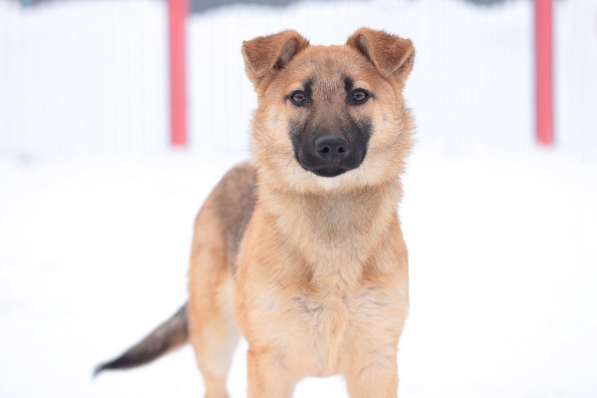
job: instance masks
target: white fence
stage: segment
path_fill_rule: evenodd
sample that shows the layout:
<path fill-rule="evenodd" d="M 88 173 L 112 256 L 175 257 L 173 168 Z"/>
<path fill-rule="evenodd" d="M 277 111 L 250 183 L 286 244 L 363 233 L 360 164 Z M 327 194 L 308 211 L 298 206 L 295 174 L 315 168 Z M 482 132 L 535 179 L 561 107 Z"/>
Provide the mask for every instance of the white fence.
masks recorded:
<path fill-rule="evenodd" d="M 417 61 L 407 94 L 418 121 L 418 141 L 458 150 L 463 146 L 487 146 L 516 150 L 533 144 L 533 55 L 532 6 L 530 1 L 513 1 L 496 7 L 475 7 L 461 1 L 406 1 L 378 0 L 370 2 L 304 3 L 288 8 L 230 7 L 191 17 L 188 34 L 189 120 L 191 150 L 200 153 L 237 153 L 246 151 L 248 120 L 256 103 L 250 85 L 245 79 L 239 50 L 242 39 L 287 28 L 296 28 L 316 43 L 342 43 L 354 29 L 364 25 L 384 29 L 412 38 L 417 46 Z M 167 30 L 164 2 L 131 0 L 114 2 L 91 1 L 81 2 L 65 1 L 23 10 L 14 3 L 0 2 L 0 155 L 24 155 L 36 157 L 66 156 L 122 152 L 154 153 L 168 149 Z M 597 1 L 557 1 L 556 14 L 556 146 L 582 157 L 597 153 L 597 77 Z"/>

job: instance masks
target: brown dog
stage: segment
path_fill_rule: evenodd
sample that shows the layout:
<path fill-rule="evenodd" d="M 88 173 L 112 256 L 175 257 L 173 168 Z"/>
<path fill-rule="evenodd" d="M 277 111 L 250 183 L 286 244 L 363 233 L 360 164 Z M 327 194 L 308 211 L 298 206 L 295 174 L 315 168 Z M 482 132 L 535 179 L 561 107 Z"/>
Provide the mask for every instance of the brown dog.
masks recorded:
<path fill-rule="evenodd" d="M 96 371 L 137 366 L 191 340 L 205 384 L 206 398 L 227 397 L 226 377 L 240 330 L 248 342 L 249 398 L 289 398 L 297 381 L 307 376 L 345 375 L 350 397 L 397 397 L 397 344 L 404 326 L 408 304 L 407 253 L 396 210 L 401 194 L 400 176 L 411 141 L 413 122 L 402 96 L 405 80 L 413 67 L 414 51 L 411 41 L 379 31 L 359 29 L 341 46 L 311 46 L 299 33 L 288 31 L 244 42 L 242 51 L 249 79 L 253 82 L 259 99 L 251 136 L 252 163 L 240 165 L 228 172 L 208 198 L 196 219 L 189 275 L 189 301 L 178 313 L 121 356 L 99 367 Z"/>

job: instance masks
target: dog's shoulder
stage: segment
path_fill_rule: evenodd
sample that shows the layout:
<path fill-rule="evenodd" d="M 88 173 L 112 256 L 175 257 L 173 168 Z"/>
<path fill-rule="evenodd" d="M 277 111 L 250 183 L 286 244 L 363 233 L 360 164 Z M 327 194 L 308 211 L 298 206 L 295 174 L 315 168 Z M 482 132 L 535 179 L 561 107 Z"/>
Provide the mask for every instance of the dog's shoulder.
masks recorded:
<path fill-rule="evenodd" d="M 219 220 L 224 238 L 228 256 L 232 265 L 234 264 L 238 249 L 248 223 L 254 210 L 256 202 L 256 169 L 250 162 L 243 162 L 230 169 L 222 178 L 215 190 L 211 199 L 212 205 Z"/>

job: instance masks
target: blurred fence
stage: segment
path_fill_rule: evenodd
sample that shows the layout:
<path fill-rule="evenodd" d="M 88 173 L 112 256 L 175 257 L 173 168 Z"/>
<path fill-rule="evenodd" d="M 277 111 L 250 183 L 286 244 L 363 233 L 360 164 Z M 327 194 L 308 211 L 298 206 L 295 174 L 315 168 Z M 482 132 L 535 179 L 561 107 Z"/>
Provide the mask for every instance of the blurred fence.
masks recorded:
<path fill-rule="evenodd" d="M 367 2 L 303 2 L 286 8 L 236 4 L 192 15 L 188 31 L 189 120 L 191 149 L 199 154 L 241 155 L 246 152 L 248 124 L 255 101 L 251 87 L 245 79 L 239 50 L 241 40 L 291 27 L 302 32 L 315 43 L 342 43 L 354 29 L 366 25 L 411 37 L 417 47 L 416 67 L 406 93 L 417 118 L 419 142 L 457 150 L 464 146 L 488 146 L 513 150 L 532 146 L 534 129 L 532 5 L 530 1 L 508 1 L 488 7 L 477 7 L 463 1 L 403 0 L 378 0 Z M 114 2 L 90 1 L 83 2 L 55 1 L 41 7 L 21 8 L 14 2 L 0 2 L 0 155 L 20 155 L 49 157 L 121 152 L 154 153 L 168 149 L 167 15 L 164 1 L 131 0 Z M 555 11 L 556 132 L 557 146 L 584 157 L 597 152 L 597 118 L 593 117 L 597 98 L 597 1 L 558 1 Z"/>

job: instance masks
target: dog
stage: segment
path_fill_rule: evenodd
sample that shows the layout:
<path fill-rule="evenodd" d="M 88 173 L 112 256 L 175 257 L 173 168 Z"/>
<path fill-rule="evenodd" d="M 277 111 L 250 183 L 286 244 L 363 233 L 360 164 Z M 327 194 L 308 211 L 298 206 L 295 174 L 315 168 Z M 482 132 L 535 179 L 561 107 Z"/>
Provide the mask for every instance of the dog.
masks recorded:
<path fill-rule="evenodd" d="M 344 45 L 315 46 L 294 30 L 244 41 L 242 49 L 246 73 L 255 88 L 259 103 L 252 122 L 251 161 L 232 168 L 212 191 L 196 217 L 190 262 L 188 302 L 177 313 L 122 355 L 97 367 L 96 372 L 142 365 L 190 341 L 205 385 L 205 398 L 227 398 L 226 379 L 235 347 L 241 333 L 248 342 L 248 397 L 253 398 L 289 398 L 297 382 L 307 376 L 323 377 L 337 374 L 344 375 L 351 398 L 397 398 L 397 347 L 408 312 L 408 267 L 407 252 L 396 208 L 402 196 L 401 177 L 412 142 L 414 123 L 402 93 L 413 66 L 415 51 L 411 41 L 385 32 L 362 28 L 353 33 Z"/>

